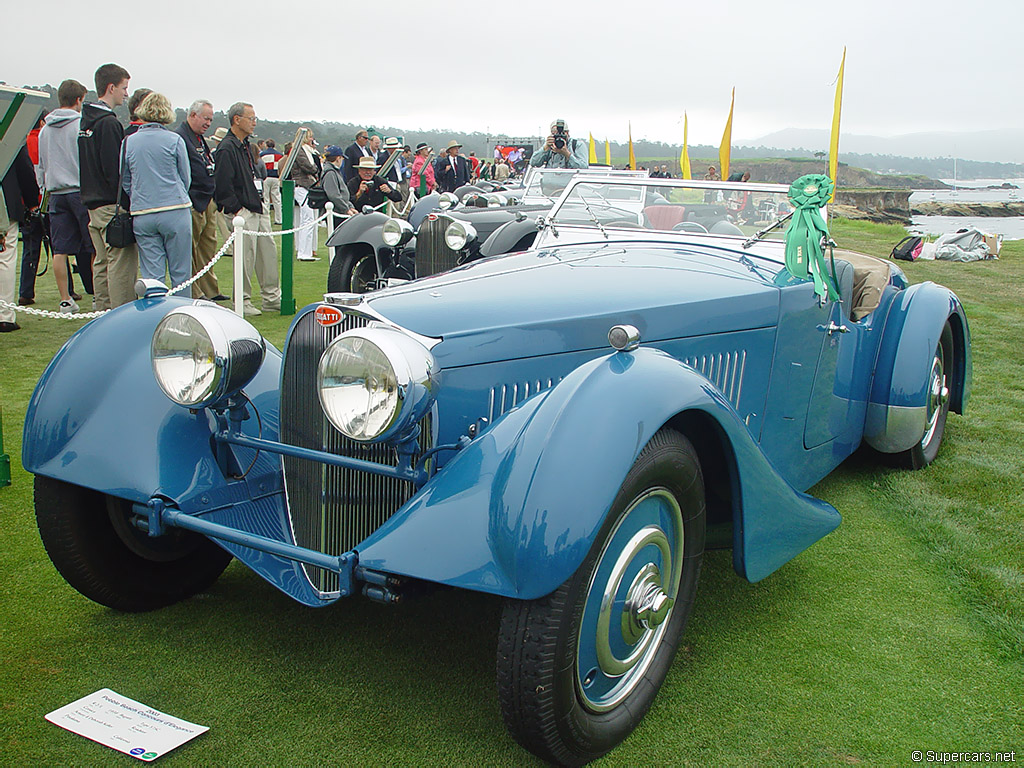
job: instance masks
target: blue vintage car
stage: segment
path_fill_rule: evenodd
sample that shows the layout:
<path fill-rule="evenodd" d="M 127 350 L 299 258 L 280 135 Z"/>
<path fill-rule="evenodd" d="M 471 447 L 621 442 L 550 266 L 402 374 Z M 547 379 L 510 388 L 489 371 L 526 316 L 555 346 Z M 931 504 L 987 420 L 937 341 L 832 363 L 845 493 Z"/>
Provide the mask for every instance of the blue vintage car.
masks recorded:
<path fill-rule="evenodd" d="M 580 177 L 570 182 L 530 249 L 367 294 L 332 294 L 299 312 L 279 353 L 247 321 L 212 303 L 169 297 L 157 283 L 140 284 L 141 298 L 83 327 L 59 352 L 39 382 L 26 416 L 23 463 L 35 475 L 38 524 L 48 554 L 70 585 L 97 602 L 126 611 L 144 611 L 177 602 L 211 586 L 233 556 L 299 602 L 320 607 L 352 594 L 394 603 L 428 583 L 488 593 L 504 599 L 497 650 L 497 687 L 506 724 L 523 747 L 553 762 L 578 765 L 608 752 L 637 726 L 668 672 L 694 600 L 703 551 L 731 546 L 736 574 L 752 582 L 763 579 L 839 525 L 838 511 L 804 492 L 865 443 L 881 457 L 915 469 L 936 458 L 949 410 L 962 413 L 969 396 L 972 366 L 968 323 L 957 296 L 933 282 L 909 286 L 897 265 L 841 250 L 821 268 L 794 269 L 781 233 L 788 216 L 819 214 L 780 186 Z"/>

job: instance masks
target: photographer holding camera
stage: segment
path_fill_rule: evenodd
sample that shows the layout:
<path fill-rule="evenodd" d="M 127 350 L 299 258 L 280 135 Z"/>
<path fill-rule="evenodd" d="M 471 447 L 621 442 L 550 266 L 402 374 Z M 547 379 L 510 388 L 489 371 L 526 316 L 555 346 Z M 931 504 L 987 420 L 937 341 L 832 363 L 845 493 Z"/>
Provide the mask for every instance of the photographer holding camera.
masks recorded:
<path fill-rule="evenodd" d="M 530 165 L 537 167 L 560 168 L 571 168 L 580 169 L 589 167 L 588 154 L 588 147 L 585 141 L 570 138 L 567 121 L 560 119 L 552 120 L 550 128 L 551 132 L 545 143 L 543 149 L 533 155 L 530 160 Z"/>

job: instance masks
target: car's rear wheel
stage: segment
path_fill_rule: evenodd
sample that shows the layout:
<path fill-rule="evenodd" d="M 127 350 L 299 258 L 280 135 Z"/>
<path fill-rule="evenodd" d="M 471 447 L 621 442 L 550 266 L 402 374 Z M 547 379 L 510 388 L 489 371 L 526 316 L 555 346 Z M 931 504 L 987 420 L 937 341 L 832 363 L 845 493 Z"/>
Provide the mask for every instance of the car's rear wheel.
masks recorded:
<path fill-rule="evenodd" d="M 578 570 L 551 595 L 532 601 L 508 600 L 504 609 L 498 643 L 497 683 L 504 719 L 513 737 L 528 750 L 547 760 L 566 765 L 580 765 L 603 755 L 628 736 L 648 710 L 671 665 L 694 598 L 705 538 L 705 509 L 703 479 L 695 451 L 685 437 L 666 428 L 655 435 L 632 466 L 588 555 Z"/>
<path fill-rule="evenodd" d="M 910 449 L 894 454 L 890 454 L 891 461 L 897 466 L 909 469 L 921 469 L 933 462 L 938 454 L 944 434 L 949 408 L 950 379 L 951 365 L 953 358 L 953 343 L 951 330 L 948 323 L 944 327 L 935 351 L 928 376 L 928 383 L 926 409 L 926 428 L 921 440 Z"/>
<path fill-rule="evenodd" d="M 68 583 L 86 597 L 112 608 L 132 612 L 152 610 L 178 602 L 206 589 L 215 582 L 231 560 L 231 555 L 204 536 L 174 528 L 159 537 L 151 537 L 134 525 L 131 502 L 50 478 L 35 476 L 35 504 L 37 523 L 44 546 L 51 560 Z"/>

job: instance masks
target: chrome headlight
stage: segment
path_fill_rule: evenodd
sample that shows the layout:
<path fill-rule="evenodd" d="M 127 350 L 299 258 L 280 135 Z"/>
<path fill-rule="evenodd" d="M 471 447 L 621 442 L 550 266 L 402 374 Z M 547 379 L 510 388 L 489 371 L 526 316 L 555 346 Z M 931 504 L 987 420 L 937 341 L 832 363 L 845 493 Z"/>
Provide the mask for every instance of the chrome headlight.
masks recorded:
<path fill-rule="evenodd" d="M 409 223 L 401 219 L 390 218 L 382 225 L 382 238 L 385 244 L 391 247 L 401 246 L 409 242 L 413 235 L 413 228 Z"/>
<path fill-rule="evenodd" d="M 495 207 L 502 207 L 508 205 L 508 200 L 506 196 L 494 193 L 493 193 L 486 196 L 488 207 L 494 208 Z"/>
<path fill-rule="evenodd" d="M 445 234 L 445 239 L 447 246 L 453 250 L 460 251 L 469 243 L 474 241 L 477 236 L 475 229 L 472 225 L 466 222 L 455 220 L 447 227 Z"/>
<path fill-rule="evenodd" d="M 265 352 L 265 341 L 252 325 L 228 310 L 214 305 L 198 304 L 175 308 L 156 325 L 151 344 L 151 361 L 156 380 L 163 392 L 174 402 L 192 408 L 207 407 L 237 392 L 250 382 L 261 366 Z"/>
<path fill-rule="evenodd" d="M 455 194 L 450 192 L 445 192 L 440 195 L 438 206 L 441 210 L 446 210 L 458 204 L 459 200 Z"/>
<path fill-rule="evenodd" d="M 430 351 L 414 339 L 395 329 L 371 326 L 345 332 L 329 345 L 321 357 L 318 368 L 317 385 L 321 404 L 328 419 L 345 437 L 362 442 L 379 442 L 405 436 L 423 418 L 433 401 L 436 384 L 436 364 Z"/>

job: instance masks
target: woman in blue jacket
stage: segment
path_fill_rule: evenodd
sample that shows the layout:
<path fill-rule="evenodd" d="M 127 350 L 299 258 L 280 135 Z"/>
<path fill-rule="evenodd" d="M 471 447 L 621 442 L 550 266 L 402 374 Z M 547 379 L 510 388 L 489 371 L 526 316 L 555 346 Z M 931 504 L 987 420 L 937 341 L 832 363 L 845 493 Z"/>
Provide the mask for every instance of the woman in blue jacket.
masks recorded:
<path fill-rule="evenodd" d="M 181 136 L 165 127 L 174 121 L 175 115 L 168 98 L 156 92 L 148 94 L 137 109 L 136 116 L 143 122 L 136 132 L 126 138 L 123 159 L 123 187 L 130 196 L 135 236 L 138 244 L 140 272 L 144 277 L 163 281 L 168 271 L 172 288 L 190 279 L 192 259 L 192 226 L 188 190 L 191 184 L 190 165 L 186 148 Z"/>

